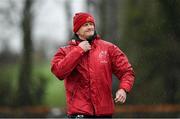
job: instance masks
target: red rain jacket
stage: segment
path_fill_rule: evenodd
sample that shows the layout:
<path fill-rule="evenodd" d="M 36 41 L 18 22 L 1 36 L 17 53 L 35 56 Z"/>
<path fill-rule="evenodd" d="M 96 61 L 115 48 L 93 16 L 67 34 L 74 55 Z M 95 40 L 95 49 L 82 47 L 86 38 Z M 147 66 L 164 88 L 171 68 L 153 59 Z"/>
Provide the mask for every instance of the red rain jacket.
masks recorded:
<path fill-rule="evenodd" d="M 82 48 L 78 46 L 79 41 L 74 40 L 70 41 L 68 46 L 60 48 L 54 56 L 51 63 L 51 70 L 56 77 L 61 80 L 65 79 L 64 80 L 66 93 L 67 109 L 67 114 L 69 115 L 76 114 L 95 115 L 99 116 L 104 115 L 112 115 L 114 111 L 114 103 L 112 93 L 112 72 L 116 75 L 120 81 L 119 88 L 121 88 L 128 92 L 130 91 L 133 85 L 134 81 L 134 73 L 130 63 L 129 63 L 127 58 L 123 52 L 116 46 L 97 37 L 96 39 L 92 41 L 91 46 L 91 50 L 84 52 Z"/>

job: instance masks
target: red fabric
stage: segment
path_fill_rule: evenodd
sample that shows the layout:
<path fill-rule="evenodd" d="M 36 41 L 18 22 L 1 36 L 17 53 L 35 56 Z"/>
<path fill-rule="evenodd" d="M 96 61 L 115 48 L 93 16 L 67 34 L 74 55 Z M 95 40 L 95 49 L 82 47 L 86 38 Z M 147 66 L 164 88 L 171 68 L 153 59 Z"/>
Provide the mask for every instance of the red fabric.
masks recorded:
<path fill-rule="evenodd" d="M 64 80 L 66 93 L 67 107 L 67 111 L 68 115 L 74 114 L 74 113 L 90 115 L 109 115 L 113 114 L 114 110 L 114 103 L 112 95 L 112 73 L 114 73 L 118 78 L 120 80 L 119 87 L 124 89 L 128 92 L 130 91 L 133 85 L 134 81 L 134 73 L 132 68 L 127 58 L 123 52 L 116 46 L 108 42 L 104 41 L 100 39 L 94 39 L 91 45 L 91 50 L 85 53 L 78 45 L 79 42 L 74 40 L 70 42 L 69 46 L 63 47 L 65 48 L 60 48 L 54 56 L 51 63 L 51 70 L 55 75 L 55 76 L 61 80 L 65 79 Z"/>
<path fill-rule="evenodd" d="M 81 13 L 76 13 L 74 17 L 73 18 L 73 32 L 76 33 L 83 24 L 87 22 L 91 22 L 94 23 L 95 26 L 95 21 L 92 15 L 88 14 L 89 13 L 85 13 L 79 12 Z"/>

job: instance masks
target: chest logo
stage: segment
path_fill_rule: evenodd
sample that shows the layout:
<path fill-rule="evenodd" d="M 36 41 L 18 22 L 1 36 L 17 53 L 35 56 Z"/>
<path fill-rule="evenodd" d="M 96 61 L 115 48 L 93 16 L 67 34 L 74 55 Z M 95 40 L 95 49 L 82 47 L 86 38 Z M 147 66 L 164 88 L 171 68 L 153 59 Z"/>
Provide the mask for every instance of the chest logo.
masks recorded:
<path fill-rule="evenodd" d="M 100 60 L 100 63 L 108 63 L 107 59 L 107 55 L 108 55 L 107 51 L 102 51 L 98 54 L 100 55 L 98 56 Z"/>

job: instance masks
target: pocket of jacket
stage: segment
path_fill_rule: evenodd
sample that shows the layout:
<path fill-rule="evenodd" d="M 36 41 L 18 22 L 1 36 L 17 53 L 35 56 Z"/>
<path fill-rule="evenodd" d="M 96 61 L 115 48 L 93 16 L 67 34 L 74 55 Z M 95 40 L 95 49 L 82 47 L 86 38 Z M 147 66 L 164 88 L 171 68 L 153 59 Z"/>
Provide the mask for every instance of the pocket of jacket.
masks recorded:
<path fill-rule="evenodd" d="M 70 98 L 69 103 L 72 104 L 74 100 L 74 98 L 78 89 L 78 87 L 74 87 L 74 89 L 70 91 L 71 95 L 70 93 Z"/>

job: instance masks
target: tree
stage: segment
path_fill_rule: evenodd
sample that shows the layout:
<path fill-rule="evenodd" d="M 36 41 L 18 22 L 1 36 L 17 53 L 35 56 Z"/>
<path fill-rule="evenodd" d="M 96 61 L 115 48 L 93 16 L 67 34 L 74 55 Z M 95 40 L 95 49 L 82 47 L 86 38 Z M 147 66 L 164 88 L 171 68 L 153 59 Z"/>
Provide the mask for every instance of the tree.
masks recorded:
<path fill-rule="evenodd" d="M 178 51 L 180 50 L 178 46 L 179 44 L 179 38 L 178 34 L 179 30 L 179 23 L 178 25 L 179 17 L 179 2 L 175 0 L 158 0 L 160 1 L 153 0 L 149 2 L 146 2 L 138 0 L 133 1 L 128 0 L 127 4 L 126 19 L 123 36 L 123 41 L 121 42 L 122 46 L 133 61 L 133 65 L 135 69 L 136 76 L 135 89 L 135 93 L 131 98 L 136 99 L 135 103 L 178 103 L 177 96 L 177 88 L 179 76 L 178 72 L 179 68 L 179 64 L 180 59 Z"/>
<path fill-rule="evenodd" d="M 167 74 L 164 81 L 164 85 L 167 95 L 168 93 L 166 100 L 167 103 L 175 103 L 177 102 L 176 97 L 176 95 L 178 87 L 179 74 L 177 73 L 180 68 L 180 57 L 178 52 L 180 49 L 178 45 L 180 44 L 180 23 L 179 25 L 180 19 L 180 12 L 179 14 L 180 6 L 180 2 L 177 0 L 159 0 L 159 1 L 161 5 L 161 10 L 163 15 L 162 17 L 164 20 L 163 26 L 163 30 L 167 39 L 166 40 L 167 44 L 166 45 L 168 50 L 166 55 L 168 56 L 167 58 L 166 67 L 164 71 L 164 74 Z M 169 68 L 170 70 L 170 71 L 168 70 Z"/>
<path fill-rule="evenodd" d="M 95 10 L 94 10 L 97 15 L 98 17 L 99 15 L 98 24 L 100 28 L 97 30 L 101 30 L 99 31 L 98 31 L 103 38 L 104 39 L 112 42 L 118 40 L 119 38 L 119 32 L 118 34 L 119 28 L 118 26 L 119 22 L 118 20 L 119 16 L 118 11 L 119 1 L 117 0 L 110 0 L 112 1 L 106 0 L 98 0 L 100 1 L 92 0 L 88 1 L 90 0 L 86 1 L 88 2 L 89 11 L 92 6 L 95 6 Z"/>
<path fill-rule="evenodd" d="M 22 22 L 21 27 L 22 25 L 23 39 L 23 44 L 22 59 L 20 71 L 18 86 L 18 95 L 17 99 L 19 107 L 20 106 L 29 105 L 33 104 L 31 88 L 32 88 L 32 63 L 33 61 L 32 56 L 33 52 L 32 37 L 32 21 L 33 19 L 31 11 L 32 11 L 32 6 L 34 1 L 32 0 L 25 0 L 24 4 L 25 3 L 23 11 Z"/>

